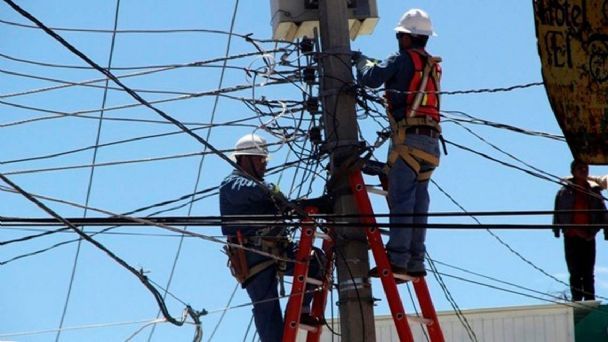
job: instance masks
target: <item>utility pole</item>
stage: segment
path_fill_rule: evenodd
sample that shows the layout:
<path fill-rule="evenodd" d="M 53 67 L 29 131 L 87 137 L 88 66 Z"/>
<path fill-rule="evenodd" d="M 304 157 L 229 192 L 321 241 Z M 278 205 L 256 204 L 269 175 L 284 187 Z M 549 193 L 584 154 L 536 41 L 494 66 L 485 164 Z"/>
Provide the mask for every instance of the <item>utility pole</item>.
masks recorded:
<path fill-rule="evenodd" d="M 321 73 L 322 83 L 321 96 L 323 103 L 326 145 L 331 153 L 331 173 L 334 180 L 329 190 L 335 197 L 335 213 L 340 214 L 359 214 L 348 183 L 348 176 L 340 166 L 344 164 L 345 160 L 357 154 L 358 135 L 354 93 L 351 86 L 353 82 L 351 62 L 347 4 L 347 0 L 319 0 L 320 30 L 322 50 L 321 59 Z M 364 228 L 336 228 L 336 260 L 339 289 L 339 307 L 342 341 L 375 341 L 373 301 L 368 275 L 369 266 L 367 241 Z"/>

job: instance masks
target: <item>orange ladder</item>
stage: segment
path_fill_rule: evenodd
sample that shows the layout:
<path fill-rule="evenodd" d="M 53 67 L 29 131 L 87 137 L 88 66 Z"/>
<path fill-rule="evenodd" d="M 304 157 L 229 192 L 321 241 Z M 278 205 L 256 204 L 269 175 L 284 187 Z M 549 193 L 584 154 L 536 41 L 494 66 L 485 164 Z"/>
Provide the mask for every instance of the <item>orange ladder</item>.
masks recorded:
<path fill-rule="evenodd" d="M 417 278 L 393 274 L 381 236 L 380 230 L 377 226 L 367 189 L 360 171 L 350 173 L 349 182 L 361 217 L 361 221 L 366 230 L 367 239 L 377 266 L 378 270 L 400 341 L 409 342 L 414 342 L 413 336 L 408 321 L 397 287 L 396 278 L 407 281 L 412 281 L 422 312 L 422 318 L 414 316 L 409 316 L 410 320 L 417 321 L 426 327 L 431 342 L 445 342 L 424 276 Z M 307 342 L 318 342 L 322 331 L 322 327 L 315 327 L 301 326 L 299 322 L 304 292 L 306 291 L 307 275 L 312 247 L 316 233 L 316 228 L 312 219 L 308 218 L 302 221 L 302 231 L 294 271 L 294 282 L 292 286 L 291 295 L 286 309 L 283 342 L 292 342 L 296 341 L 298 329 L 302 328 L 308 331 Z M 323 243 L 323 249 L 327 257 L 327 261 L 320 291 L 315 292 L 312 305 L 311 316 L 319 319 L 323 317 L 324 310 L 326 305 L 328 292 L 331 287 L 333 264 L 333 252 L 334 242 L 331 238 L 326 236 Z M 317 213 L 316 208 L 310 207 L 306 208 L 309 214 Z M 386 182 L 383 181 L 383 187 L 386 192 Z"/>
<path fill-rule="evenodd" d="M 365 228 L 369 244 L 372 251 L 392 315 L 400 341 L 410 342 L 414 341 L 397 287 L 395 280 L 381 236 L 381 232 L 377 225 L 368 192 L 361 173 L 357 170 L 349 175 L 349 182 Z M 409 316 L 413 320 L 417 320 L 426 327 L 431 342 L 445 342 L 425 279 L 421 277 L 416 278 L 398 275 L 400 280 L 412 280 L 422 313 L 422 318 Z M 384 190 L 387 190 L 387 183 L 381 178 Z"/>
<path fill-rule="evenodd" d="M 319 342 L 322 331 L 322 326 L 313 327 L 301 325 L 300 321 L 301 309 L 307 282 L 321 287 L 320 290 L 314 292 L 310 315 L 319 320 L 323 319 L 327 298 L 328 292 L 331 288 L 332 282 L 334 240 L 329 235 L 317 232 L 314 222 L 311 218 L 307 218 L 302 221 L 302 231 L 296 258 L 297 262 L 294 267 L 293 278 L 293 283 L 285 314 L 283 342 L 292 342 L 296 341 L 298 330 L 303 329 L 308 331 L 307 336 L 307 342 Z M 322 280 L 312 279 L 307 277 L 312 248 L 315 237 L 321 237 L 324 239 L 322 247 L 327 259 L 324 269 L 324 274 Z M 305 209 L 308 214 L 315 214 L 319 212 L 316 207 L 308 207 Z"/>

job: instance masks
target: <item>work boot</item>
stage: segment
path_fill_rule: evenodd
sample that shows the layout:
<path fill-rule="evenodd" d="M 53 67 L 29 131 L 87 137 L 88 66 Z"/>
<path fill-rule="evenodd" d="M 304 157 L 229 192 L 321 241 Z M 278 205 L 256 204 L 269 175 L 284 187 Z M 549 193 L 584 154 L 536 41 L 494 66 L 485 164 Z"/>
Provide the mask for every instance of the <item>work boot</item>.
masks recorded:
<path fill-rule="evenodd" d="M 421 261 L 410 261 L 407 266 L 407 274 L 412 277 L 423 277 L 427 275 L 427 274 L 424 263 Z"/>
<path fill-rule="evenodd" d="M 407 271 L 407 275 L 418 278 L 419 277 L 423 277 L 427 275 L 427 274 L 426 270 L 422 269 L 424 270 L 416 271 Z"/>

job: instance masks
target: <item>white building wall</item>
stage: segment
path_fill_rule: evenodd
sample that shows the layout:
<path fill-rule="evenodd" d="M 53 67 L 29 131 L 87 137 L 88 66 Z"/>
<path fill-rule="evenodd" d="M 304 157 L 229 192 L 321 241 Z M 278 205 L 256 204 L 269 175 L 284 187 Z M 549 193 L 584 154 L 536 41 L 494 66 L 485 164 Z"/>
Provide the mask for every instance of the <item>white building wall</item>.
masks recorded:
<path fill-rule="evenodd" d="M 513 307 L 490 309 L 464 310 L 463 313 L 476 334 L 478 342 L 574 342 L 574 331 L 573 308 L 561 305 L 538 305 L 534 306 Z M 461 322 L 453 312 L 439 312 L 438 316 L 446 342 L 467 342 L 471 341 Z M 376 336 L 378 342 L 399 341 L 391 316 L 378 316 L 376 320 Z M 415 341 L 426 341 L 421 326 L 415 323 L 410 323 Z M 332 336 L 328 329 L 324 328 L 321 341 L 326 342 L 332 341 Z M 335 329 L 339 331 L 339 322 L 334 323 Z M 305 335 L 301 334 L 299 341 L 305 341 Z M 334 336 L 333 341 L 340 341 L 339 336 Z"/>

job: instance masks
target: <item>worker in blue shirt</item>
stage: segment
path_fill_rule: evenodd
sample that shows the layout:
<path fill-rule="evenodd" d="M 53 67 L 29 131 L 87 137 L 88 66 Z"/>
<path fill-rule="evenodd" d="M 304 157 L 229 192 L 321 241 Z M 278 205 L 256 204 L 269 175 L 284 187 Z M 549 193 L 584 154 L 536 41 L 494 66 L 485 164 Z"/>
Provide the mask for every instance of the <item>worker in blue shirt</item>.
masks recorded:
<path fill-rule="evenodd" d="M 395 29 L 399 47 L 399 51 L 381 62 L 359 54 L 355 59 L 358 81 L 365 86 L 376 88 L 384 85 L 387 105 L 387 113 L 391 129 L 391 144 L 387 164 L 391 168 L 388 172 L 388 198 L 391 216 L 390 237 L 386 247 L 389 259 L 394 273 L 418 277 L 426 275 L 424 263 L 426 227 L 412 227 L 412 223 L 422 225 L 426 225 L 429 205 L 428 182 L 434 169 L 439 165 L 439 140 L 441 132 L 439 124 L 440 119 L 439 96 L 441 69 L 439 65 L 440 59 L 429 54 L 425 49 L 429 36 L 435 36 L 430 19 L 427 13 L 419 9 L 412 9 L 404 13 Z M 370 271 L 370 276 L 378 276 L 377 268 Z"/>
<path fill-rule="evenodd" d="M 266 226 L 251 224 L 229 224 L 229 220 L 224 216 L 237 215 L 272 215 L 281 216 L 284 205 L 276 200 L 282 195 L 273 184 L 264 183 L 268 154 L 267 144 L 264 139 L 254 134 L 248 134 L 238 140 L 233 154 L 240 169 L 236 169 L 222 182 L 219 195 L 220 203 L 220 211 L 223 218 L 222 233 L 227 236 L 230 243 L 243 245 L 247 250 L 227 246 L 226 251 L 229 256 L 231 272 L 246 290 L 253 304 L 253 315 L 258 334 L 262 342 L 277 342 L 282 340 L 284 323 L 279 301 L 278 284 L 282 285 L 282 275 L 292 275 L 294 263 L 281 261 L 277 259 L 295 260 L 296 245 L 287 238 L 284 226 Z M 322 325 L 324 321 L 310 316 L 310 306 L 313 294 L 309 292 L 304 296 L 300 324 L 315 326 Z M 319 249 L 314 248 L 309 268 L 309 276 L 321 280 L 322 274 L 323 254 Z M 307 291 L 314 290 L 314 286 L 308 285 Z M 279 258 L 270 257 L 263 254 L 270 254 Z M 263 252 L 256 254 L 256 250 Z M 259 184 L 264 184 L 265 188 Z"/>

